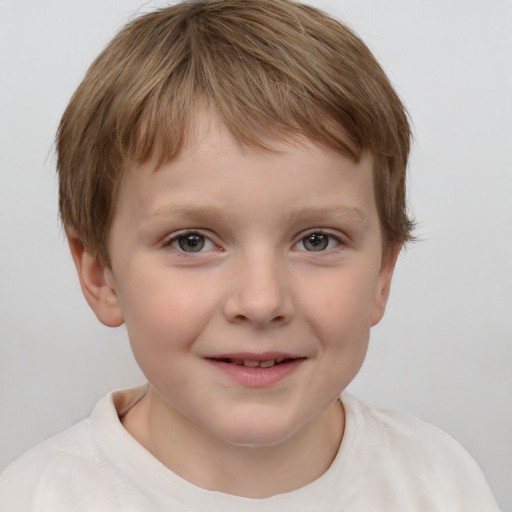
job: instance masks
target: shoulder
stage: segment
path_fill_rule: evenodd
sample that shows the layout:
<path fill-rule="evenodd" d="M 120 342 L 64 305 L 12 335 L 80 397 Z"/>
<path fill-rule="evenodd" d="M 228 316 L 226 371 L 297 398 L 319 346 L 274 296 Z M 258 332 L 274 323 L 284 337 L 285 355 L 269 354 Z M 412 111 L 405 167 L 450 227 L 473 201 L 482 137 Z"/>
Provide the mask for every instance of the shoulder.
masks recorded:
<path fill-rule="evenodd" d="M 372 446 L 375 441 L 382 452 L 392 452 L 397 455 L 403 454 L 405 459 L 413 458 L 414 462 L 418 462 L 420 458 L 432 461 L 437 457 L 441 457 L 446 464 L 450 459 L 454 459 L 457 463 L 466 462 L 471 466 L 476 463 L 462 446 L 452 437 L 441 429 L 410 414 L 399 411 L 389 410 L 366 405 L 350 395 L 344 394 L 343 399 L 343 405 L 352 424 L 348 426 L 357 427 L 360 433 L 364 433 L 367 441 Z"/>
<path fill-rule="evenodd" d="M 92 432 L 91 417 L 81 421 L 69 429 L 35 446 L 8 466 L 0 476 L 0 508 L 3 512 L 42 511 L 50 510 L 57 512 L 64 510 L 83 510 L 77 507 L 77 498 L 94 489 L 94 493 L 109 493 L 110 485 L 103 469 L 105 462 L 95 442 Z"/>
<path fill-rule="evenodd" d="M 443 505 L 445 510 L 482 510 L 497 511 L 498 508 L 483 474 L 477 463 L 463 447 L 447 433 L 428 423 L 407 413 L 382 409 L 365 405 L 350 395 L 343 393 L 342 402 L 346 411 L 346 434 L 349 447 L 361 462 L 361 471 L 372 476 L 373 483 L 377 489 L 382 488 L 390 495 L 390 489 L 399 489 L 402 501 L 408 494 L 412 502 L 429 503 L 434 511 L 436 506 Z"/>
<path fill-rule="evenodd" d="M 469 473 L 482 474 L 477 464 L 465 449 L 454 439 L 444 431 L 412 415 L 403 412 L 384 409 L 366 405 L 350 395 L 344 393 L 342 401 L 346 411 L 348 435 L 355 433 L 349 430 L 357 430 L 357 438 L 365 443 L 366 449 L 371 450 L 378 450 L 381 455 L 386 457 L 389 464 L 394 464 L 407 466 L 413 464 L 416 469 L 428 467 L 435 468 L 436 473 L 448 473 L 456 470 L 458 474 L 465 471 Z"/>

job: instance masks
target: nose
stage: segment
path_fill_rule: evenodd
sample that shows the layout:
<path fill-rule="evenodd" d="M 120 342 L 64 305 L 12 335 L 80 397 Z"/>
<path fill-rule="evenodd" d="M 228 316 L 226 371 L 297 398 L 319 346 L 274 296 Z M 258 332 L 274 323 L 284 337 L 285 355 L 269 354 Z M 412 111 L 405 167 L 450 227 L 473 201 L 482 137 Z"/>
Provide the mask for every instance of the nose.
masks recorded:
<path fill-rule="evenodd" d="M 294 307 L 291 289 L 291 281 L 287 271 L 271 256 L 266 257 L 262 255 L 244 259 L 232 269 L 228 289 L 223 306 L 224 315 L 228 322 L 247 324 L 259 329 L 268 327 L 285 325 L 290 322 L 294 314 Z"/>

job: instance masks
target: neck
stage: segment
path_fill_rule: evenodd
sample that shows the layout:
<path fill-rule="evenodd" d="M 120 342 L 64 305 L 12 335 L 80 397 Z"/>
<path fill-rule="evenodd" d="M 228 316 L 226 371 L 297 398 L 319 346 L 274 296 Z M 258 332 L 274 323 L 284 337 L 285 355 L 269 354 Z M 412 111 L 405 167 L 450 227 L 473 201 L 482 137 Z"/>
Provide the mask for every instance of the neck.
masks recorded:
<path fill-rule="evenodd" d="M 325 473 L 336 456 L 344 430 L 344 412 L 340 401 L 336 400 L 322 413 L 315 417 L 284 441 L 274 446 L 240 446 L 231 444 L 217 437 L 192 421 L 173 410 L 150 388 L 146 396 L 133 407 L 123 418 L 123 424 L 130 434 L 162 463 L 177 475 L 202 488 L 250 498 L 263 498 L 297 489 L 315 480 Z"/>

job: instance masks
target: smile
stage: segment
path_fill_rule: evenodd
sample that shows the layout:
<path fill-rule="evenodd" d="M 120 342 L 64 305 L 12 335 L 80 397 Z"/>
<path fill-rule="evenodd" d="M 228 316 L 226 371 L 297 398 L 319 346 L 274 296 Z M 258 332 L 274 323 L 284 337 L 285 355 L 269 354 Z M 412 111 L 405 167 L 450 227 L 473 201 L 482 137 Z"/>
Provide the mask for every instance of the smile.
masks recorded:
<path fill-rule="evenodd" d="M 217 361 L 224 363 L 233 364 L 239 366 L 250 367 L 254 368 L 257 367 L 264 368 L 268 368 L 285 363 L 290 362 L 294 360 L 294 358 L 285 358 L 262 360 L 248 359 L 226 358 L 211 358 Z"/>
<path fill-rule="evenodd" d="M 251 354 L 235 354 L 214 356 L 205 358 L 208 362 L 230 380 L 249 388 L 268 388 L 273 386 L 282 380 L 294 374 L 308 358 L 304 357 L 294 357 L 287 354 L 279 354 L 278 353 L 257 355 Z"/>

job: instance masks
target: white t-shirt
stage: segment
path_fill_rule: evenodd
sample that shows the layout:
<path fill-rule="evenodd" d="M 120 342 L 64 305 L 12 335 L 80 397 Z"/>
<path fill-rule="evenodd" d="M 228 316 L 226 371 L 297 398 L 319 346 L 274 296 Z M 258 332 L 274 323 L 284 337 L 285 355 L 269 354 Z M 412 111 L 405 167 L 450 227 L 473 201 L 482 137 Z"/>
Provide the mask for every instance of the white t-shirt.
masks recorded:
<path fill-rule="evenodd" d="M 345 432 L 338 454 L 327 472 L 315 481 L 294 491 L 262 499 L 249 499 L 202 489 L 179 477 L 163 465 L 130 436 L 118 418 L 143 395 L 142 387 L 109 394 L 98 403 L 90 416 L 66 431 L 36 446 L 8 467 L 0 477 L 0 511 L 5 512 L 190 512 L 194 511 L 215 512 L 402 512 L 426 511 L 461 512 L 496 512 L 498 508 L 478 465 L 460 445 L 444 432 L 412 416 L 365 406 L 345 392 L 341 398 L 346 414 Z"/>

